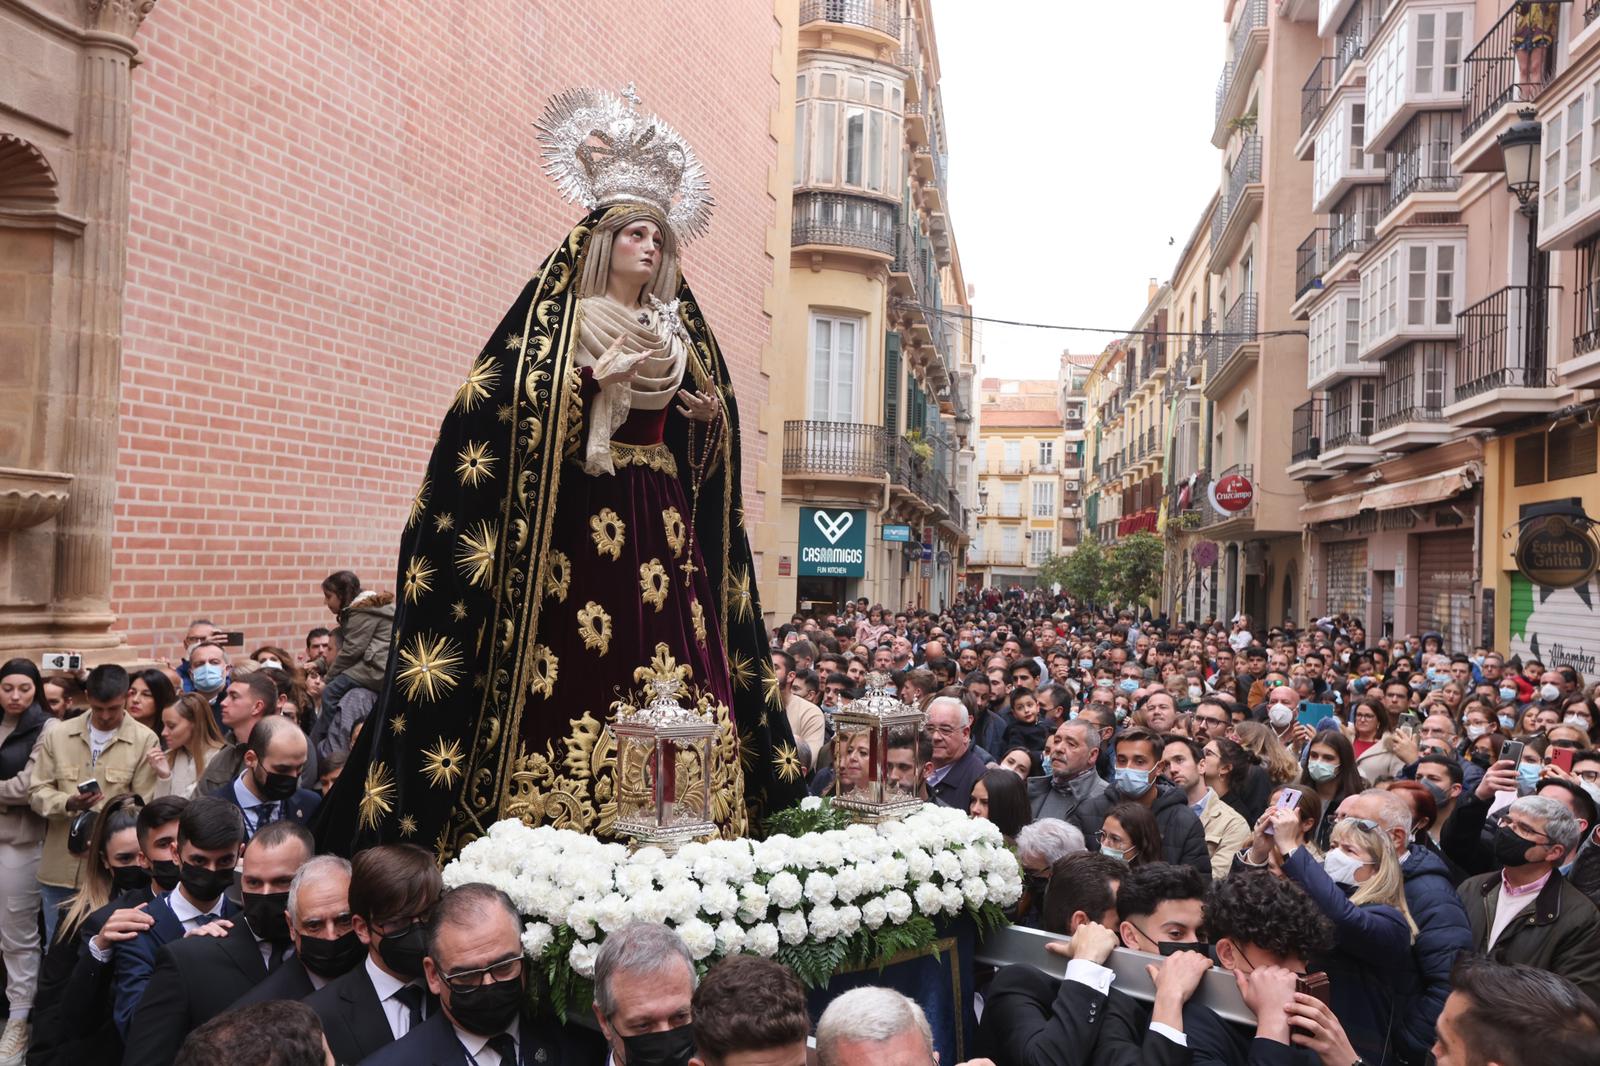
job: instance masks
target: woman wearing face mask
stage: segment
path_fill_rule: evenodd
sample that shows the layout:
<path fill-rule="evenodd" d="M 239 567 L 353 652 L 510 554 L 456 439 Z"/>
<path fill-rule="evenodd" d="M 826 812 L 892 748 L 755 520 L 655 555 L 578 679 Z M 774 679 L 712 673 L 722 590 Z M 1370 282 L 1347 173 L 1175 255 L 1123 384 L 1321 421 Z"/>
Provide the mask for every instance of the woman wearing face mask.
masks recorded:
<path fill-rule="evenodd" d="M 64 906 L 51 949 L 63 944 L 76 948 L 84 920 L 101 907 L 129 892 L 148 891 L 152 883 L 149 869 L 143 863 L 135 824 L 143 804 L 137 795 L 126 794 L 111 801 L 98 815 L 80 871 L 77 891 Z"/>
<path fill-rule="evenodd" d="M 39 740 L 58 723 L 42 706 L 42 680 L 36 666 L 24 659 L 13 659 L 0 668 L 0 901 L 0 928 L 10 1014 L 0 1039 L 0 1059 L 20 1059 L 27 1049 L 30 1031 L 28 1018 L 33 1002 L 40 961 L 38 919 L 40 892 L 37 877 L 46 830 L 46 821 L 31 810 L 28 799 Z"/>
<path fill-rule="evenodd" d="M 1581 695 L 1574 695 L 1566 700 L 1562 709 L 1562 723 L 1582 730 L 1588 739 L 1590 748 L 1594 746 L 1596 737 L 1595 722 L 1599 717 L 1593 700 Z"/>
<path fill-rule="evenodd" d="M 1108 811 L 1097 837 L 1101 854 L 1127 862 L 1131 868 L 1163 861 L 1163 844 L 1156 819 L 1150 809 L 1139 803 L 1130 801 L 1117 804 Z"/>
<path fill-rule="evenodd" d="M 207 764 L 226 744 L 205 697 L 189 692 L 162 712 L 161 733 L 166 749 L 159 764 L 152 758 L 158 779 L 152 798 L 167 795 L 192 796 L 196 783 L 204 773 Z"/>
<path fill-rule="evenodd" d="M 1330 977 L 1331 1006 L 1363 1061 L 1375 1065 L 1400 1061 L 1390 1039 L 1395 1010 L 1421 987 L 1421 978 L 1412 948 L 1417 931 L 1407 908 L 1402 870 L 1393 846 L 1376 822 L 1348 817 L 1336 820 L 1330 835 L 1330 845 L 1320 863 L 1307 849 L 1298 812 L 1275 809 L 1267 811 L 1258 834 L 1277 853 L 1284 875 L 1301 887 L 1335 926 L 1335 948 L 1316 962 Z"/>
<path fill-rule="evenodd" d="M 1316 793 L 1323 806 L 1324 815 L 1311 840 L 1325 851 L 1329 848 L 1336 810 L 1346 797 L 1362 791 L 1366 786 L 1355 767 L 1355 756 L 1350 741 L 1338 730 L 1327 730 L 1318 734 L 1308 750 L 1304 774 L 1304 786 Z"/>

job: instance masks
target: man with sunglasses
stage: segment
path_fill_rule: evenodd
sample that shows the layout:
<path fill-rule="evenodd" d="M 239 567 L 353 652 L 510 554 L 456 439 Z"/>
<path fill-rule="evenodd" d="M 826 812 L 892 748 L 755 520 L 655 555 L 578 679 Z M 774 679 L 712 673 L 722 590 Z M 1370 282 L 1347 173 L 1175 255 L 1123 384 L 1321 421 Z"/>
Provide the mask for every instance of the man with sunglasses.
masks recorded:
<path fill-rule="evenodd" d="M 506 893 L 485 883 L 466 883 L 441 895 L 426 929 L 423 965 L 428 987 L 440 1009 L 419 1026 L 363 1061 L 363 1066 L 458 1063 L 469 1066 L 568 1066 L 597 1061 L 605 1054 L 598 1035 L 574 1036 L 567 1030 L 534 1025 L 529 1017 L 521 918 Z"/>
<path fill-rule="evenodd" d="M 319 1015 L 330 1048 L 340 1063 L 358 1063 L 401 1038 L 437 1012 L 438 1004 L 429 996 L 424 976 L 425 927 L 444 888 L 432 853 L 412 844 L 376 846 L 357 853 L 352 862 L 349 902 L 354 932 L 367 949 L 365 961 L 304 1000 Z"/>

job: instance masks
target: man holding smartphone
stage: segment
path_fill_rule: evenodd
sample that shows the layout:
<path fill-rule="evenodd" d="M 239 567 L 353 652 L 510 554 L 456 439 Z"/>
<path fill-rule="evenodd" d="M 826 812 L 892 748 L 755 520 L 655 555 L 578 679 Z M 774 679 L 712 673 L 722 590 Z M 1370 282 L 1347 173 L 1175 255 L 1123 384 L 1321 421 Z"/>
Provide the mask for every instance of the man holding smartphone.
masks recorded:
<path fill-rule="evenodd" d="M 84 810 L 100 808 L 106 800 L 131 792 L 150 797 L 157 778 L 145 755 L 159 743 L 154 733 L 125 712 L 130 677 L 121 666 L 105 663 L 90 672 L 86 686 L 90 712 L 63 722 L 40 740 L 29 799 L 33 811 L 47 819 L 47 832 L 39 873 L 47 942 L 53 939 L 60 905 L 76 891 L 80 858 L 69 853 L 67 839 L 73 819 Z"/>

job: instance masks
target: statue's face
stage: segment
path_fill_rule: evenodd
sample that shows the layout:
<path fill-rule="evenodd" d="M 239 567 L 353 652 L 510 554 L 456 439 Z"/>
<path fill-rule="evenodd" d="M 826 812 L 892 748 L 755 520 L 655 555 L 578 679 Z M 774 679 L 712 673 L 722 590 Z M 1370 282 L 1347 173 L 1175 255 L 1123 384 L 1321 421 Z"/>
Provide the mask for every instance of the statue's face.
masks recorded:
<path fill-rule="evenodd" d="M 641 289 L 648 284 L 664 253 L 664 239 L 660 229 L 652 220 L 641 218 L 627 223 L 615 235 L 611 252 L 608 290 L 614 291 L 620 282 L 630 290 Z"/>

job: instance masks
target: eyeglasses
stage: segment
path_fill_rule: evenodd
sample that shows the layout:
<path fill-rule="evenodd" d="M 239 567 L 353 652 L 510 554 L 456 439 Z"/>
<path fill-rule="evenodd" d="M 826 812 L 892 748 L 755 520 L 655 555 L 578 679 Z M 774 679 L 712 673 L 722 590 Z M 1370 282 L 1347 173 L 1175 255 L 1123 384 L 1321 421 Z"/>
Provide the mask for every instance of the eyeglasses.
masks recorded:
<path fill-rule="evenodd" d="M 352 930 L 352 915 L 348 912 L 342 912 L 331 917 L 310 917 L 297 923 L 302 933 L 318 938 L 329 929 L 341 936 Z"/>
<path fill-rule="evenodd" d="M 523 972 L 524 957 L 518 954 L 481 968 L 442 975 L 442 979 L 452 992 L 465 993 L 485 985 L 517 980 Z"/>
<path fill-rule="evenodd" d="M 927 728 L 929 733 L 945 737 L 952 737 L 959 734 L 962 730 L 962 727 L 947 725 L 929 725 Z"/>
<path fill-rule="evenodd" d="M 1501 814 L 1494 820 L 1497 826 L 1511 829 L 1517 835 L 1534 843 L 1550 844 L 1550 837 L 1545 833 L 1534 829 L 1524 823 L 1515 822 L 1510 814 Z M 1536 841 L 1532 838 L 1543 838 Z"/>
<path fill-rule="evenodd" d="M 1336 818 L 1335 825 L 1351 824 L 1368 831 L 1377 831 L 1381 828 L 1378 822 L 1373 820 L 1354 816 L 1341 816 Z"/>
<path fill-rule="evenodd" d="M 381 936 L 387 938 L 403 935 L 413 927 L 425 924 L 431 917 L 431 909 L 427 912 L 415 915 L 371 922 L 369 927 Z"/>

